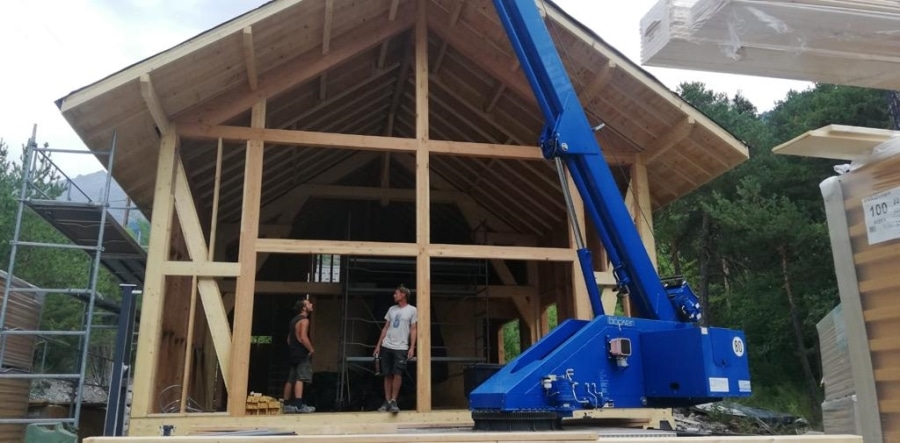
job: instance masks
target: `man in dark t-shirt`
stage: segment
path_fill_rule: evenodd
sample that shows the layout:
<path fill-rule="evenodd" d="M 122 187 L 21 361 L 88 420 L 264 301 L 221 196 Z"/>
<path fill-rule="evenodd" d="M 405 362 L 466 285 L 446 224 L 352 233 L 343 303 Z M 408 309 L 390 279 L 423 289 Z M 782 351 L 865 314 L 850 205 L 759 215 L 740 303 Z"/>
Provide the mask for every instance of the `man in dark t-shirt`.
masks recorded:
<path fill-rule="evenodd" d="M 303 400 L 304 384 L 312 383 L 312 375 L 311 358 L 314 353 L 314 349 L 309 337 L 310 317 L 313 311 L 313 303 L 307 299 L 297 301 L 294 307 L 296 314 L 290 321 L 287 339 L 288 351 L 289 376 L 284 388 L 284 413 L 310 413 L 315 411 L 314 407 L 306 405 Z M 293 390 L 293 400 L 290 398 Z"/>

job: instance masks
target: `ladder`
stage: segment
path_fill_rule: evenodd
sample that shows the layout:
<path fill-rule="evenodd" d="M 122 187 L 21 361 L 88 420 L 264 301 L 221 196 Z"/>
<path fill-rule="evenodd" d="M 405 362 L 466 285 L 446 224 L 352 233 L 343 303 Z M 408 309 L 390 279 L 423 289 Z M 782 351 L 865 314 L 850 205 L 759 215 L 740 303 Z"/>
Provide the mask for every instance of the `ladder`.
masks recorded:
<path fill-rule="evenodd" d="M 101 152 L 77 150 L 52 149 L 36 145 L 36 125 L 26 146 L 23 158 L 21 184 L 18 198 L 13 238 L 10 242 L 10 253 L 6 279 L 0 304 L 0 379 L 22 379 L 34 381 L 44 379 L 69 380 L 74 386 L 74 398 L 67 418 L 0 418 L 0 424 L 38 424 L 64 423 L 75 429 L 79 427 L 92 331 L 95 327 L 94 321 L 95 309 L 98 305 L 102 308 L 109 304 L 100 297 L 97 290 L 98 276 L 103 251 L 110 188 L 116 143 L 116 136 L 113 132 L 110 150 Z M 31 286 L 24 287 L 14 284 L 17 256 L 23 248 L 81 249 L 91 257 L 87 286 L 78 288 L 42 288 Z M 37 175 L 41 164 L 53 165 L 69 182 L 70 186 L 76 186 L 50 159 L 50 154 L 54 152 L 72 154 L 88 154 L 106 157 L 106 181 L 98 201 L 79 189 L 87 199 L 86 203 L 57 200 L 46 194 L 34 181 L 41 179 Z M 23 294 L 34 293 L 47 297 L 63 295 L 73 297 L 83 302 L 81 330 L 48 330 L 28 329 L 7 325 L 10 307 L 10 297 Z M 60 337 L 78 337 L 77 360 L 74 371 L 66 373 L 36 373 L 10 366 L 6 360 L 8 338 L 17 336 L 48 339 Z M 24 233 L 22 223 L 26 207 L 47 218 L 43 213 L 73 214 L 72 220 L 81 220 L 80 216 L 90 212 L 94 223 L 98 218 L 97 237 L 75 239 L 71 244 L 63 244 L 29 241 L 22 238 Z"/>

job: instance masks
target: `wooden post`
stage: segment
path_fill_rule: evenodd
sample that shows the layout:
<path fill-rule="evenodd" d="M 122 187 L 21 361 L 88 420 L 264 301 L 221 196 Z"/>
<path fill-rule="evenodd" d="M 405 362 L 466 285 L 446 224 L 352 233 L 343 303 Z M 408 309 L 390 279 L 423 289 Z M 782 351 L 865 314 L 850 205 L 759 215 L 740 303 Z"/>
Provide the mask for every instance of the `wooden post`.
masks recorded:
<path fill-rule="evenodd" d="M 657 269 L 657 258 L 653 228 L 652 209 L 652 202 L 650 197 L 649 182 L 644 155 L 637 155 L 635 161 L 632 165 L 631 170 L 631 186 L 635 201 L 635 207 L 634 216 L 637 229 L 653 265 Z"/>
<path fill-rule="evenodd" d="M 576 259 L 571 263 L 572 291 L 572 314 L 576 319 L 585 320 L 589 320 L 593 318 L 593 312 L 590 303 L 587 287 L 580 266 L 580 262 Z M 581 233 L 586 242 L 585 215 L 584 204 L 579 192 L 570 174 L 567 172 L 567 182 L 575 210 L 575 214 L 578 221 L 578 229 Z M 573 255 L 577 255 L 576 251 L 578 247 L 575 241 L 575 234 L 570 223 L 569 226 L 569 236 L 570 246 L 573 250 Z"/>
<path fill-rule="evenodd" d="M 231 372 L 232 380 L 229 393 L 228 410 L 232 416 L 245 416 L 249 369 L 250 346 L 254 301 L 257 251 L 256 246 L 258 234 L 262 179 L 264 146 L 261 140 L 249 140 L 247 146 L 243 194 L 239 260 L 241 273 L 236 282 L 231 363 Z M 263 98 L 253 105 L 251 117 L 251 126 L 255 128 L 265 127 L 266 102 Z"/>
<path fill-rule="evenodd" d="M 427 0 L 417 0 L 417 16 L 415 32 L 415 63 L 416 99 L 416 133 L 417 139 L 416 162 L 416 242 L 418 247 L 416 281 L 416 300 L 418 312 L 417 379 L 417 412 L 431 412 L 432 393 L 431 378 L 430 289 L 430 259 L 429 255 L 430 233 L 430 173 L 428 143 L 429 137 L 429 121 L 428 117 L 429 107 L 427 36 L 427 13 L 426 8 Z"/>
<path fill-rule="evenodd" d="M 153 391 L 158 366 L 162 319 L 165 296 L 165 279 L 162 268 L 169 255 L 174 199 L 173 189 L 175 158 L 178 146 L 178 138 L 173 126 L 163 135 L 160 144 L 151 226 L 151 233 L 142 299 L 140 329 L 135 367 L 133 401 L 131 411 L 131 417 L 146 417 L 155 403 L 156 395 Z"/>

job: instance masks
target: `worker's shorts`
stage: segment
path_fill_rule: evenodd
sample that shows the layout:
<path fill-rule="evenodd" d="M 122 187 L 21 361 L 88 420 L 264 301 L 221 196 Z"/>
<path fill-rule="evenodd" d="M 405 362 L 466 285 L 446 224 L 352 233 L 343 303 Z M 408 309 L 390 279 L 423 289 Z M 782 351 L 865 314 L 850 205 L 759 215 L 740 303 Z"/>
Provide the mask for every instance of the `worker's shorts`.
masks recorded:
<path fill-rule="evenodd" d="M 311 360 L 309 356 L 305 356 L 297 365 L 291 364 L 290 366 L 288 380 L 289 383 L 295 383 L 296 381 L 300 381 L 304 383 L 312 383 L 312 371 Z"/>
<path fill-rule="evenodd" d="M 379 355 L 381 360 L 381 373 L 384 375 L 401 375 L 405 372 L 407 363 L 408 350 L 398 350 L 386 348 L 383 347 Z"/>

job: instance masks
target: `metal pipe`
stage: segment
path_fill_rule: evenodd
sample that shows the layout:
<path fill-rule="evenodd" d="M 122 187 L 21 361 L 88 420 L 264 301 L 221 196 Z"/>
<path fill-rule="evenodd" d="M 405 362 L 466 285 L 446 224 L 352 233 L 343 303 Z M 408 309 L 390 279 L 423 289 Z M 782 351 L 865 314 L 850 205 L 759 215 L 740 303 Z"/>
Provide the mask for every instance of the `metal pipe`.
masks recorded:
<path fill-rule="evenodd" d="M 128 385 L 127 381 L 129 377 L 135 315 L 134 289 L 135 285 L 122 284 L 122 308 L 119 318 L 110 383 L 106 417 L 105 416 L 104 436 L 122 436 Z"/>
<path fill-rule="evenodd" d="M 13 242 L 10 242 L 10 255 L 2 302 L 0 302 L 0 330 L 5 329 L 5 324 L 8 305 L 8 301 L 14 278 L 15 264 L 15 260 L 18 248 L 16 242 L 21 234 L 21 229 L 24 207 L 24 202 L 28 195 L 28 187 L 31 176 L 31 164 L 33 160 L 33 154 L 32 150 L 36 147 L 36 131 L 37 125 L 34 124 L 32 136 L 29 140 L 26 147 L 22 167 L 22 181 L 14 228 Z M 2 368 L 4 360 L 6 348 L 6 340 L 4 335 L 0 341 L 0 368 Z"/>
<path fill-rule="evenodd" d="M 560 181 L 567 209 L 568 216 L 575 238 L 577 249 L 584 249 L 584 242 L 581 231 L 579 227 L 577 216 L 575 212 L 574 204 L 571 193 L 568 186 L 568 181 L 565 174 L 565 167 L 560 157 L 554 157 L 556 167 Z"/>
<path fill-rule="evenodd" d="M 81 409 L 88 355 L 95 303 L 97 292 L 97 283 L 102 253 L 106 222 L 108 212 L 105 207 L 108 203 L 109 191 L 112 178 L 114 160 L 117 141 L 117 132 L 113 131 L 109 153 L 105 186 L 102 195 L 102 202 L 104 207 L 101 211 L 100 222 L 98 235 L 89 284 L 90 292 L 90 298 L 87 308 L 87 315 L 85 328 L 84 343 L 82 349 L 79 373 L 80 377 L 76 395 L 74 411 L 74 418 L 76 427 L 80 420 Z"/>

